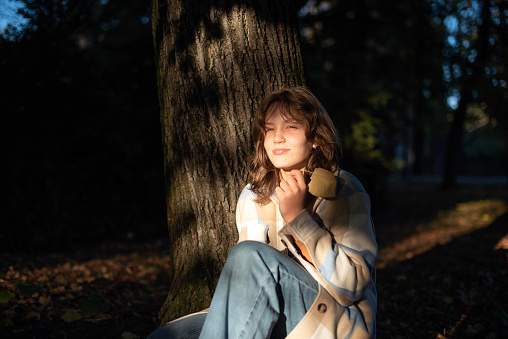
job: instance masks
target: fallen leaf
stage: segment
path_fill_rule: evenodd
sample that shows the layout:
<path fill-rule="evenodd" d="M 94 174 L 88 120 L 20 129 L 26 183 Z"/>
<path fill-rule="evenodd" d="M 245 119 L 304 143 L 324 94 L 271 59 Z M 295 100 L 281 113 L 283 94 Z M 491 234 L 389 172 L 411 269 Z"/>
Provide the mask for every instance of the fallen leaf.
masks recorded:
<path fill-rule="evenodd" d="M 41 305 L 41 306 L 45 307 L 51 302 L 51 298 L 50 297 L 40 296 L 38 300 L 38 301 Z"/>
<path fill-rule="evenodd" d="M 109 309 L 109 305 L 105 303 L 102 297 L 97 295 L 92 295 L 89 299 L 85 301 L 81 308 L 81 311 L 84 318 L 96 315 L 102 313 L 107 310 Z"/>
<path fill-rule="evenodd" d="M 40 319 L 40 313 L 33 311 L 31 311 L 27 314 L 26 319 L 36 319 L 38 322 Z"/>
<path fill-rule="evenodd" d="M 12 327 L 14 325 L 12 321 L 9 317 L 6 317 L 2 319 L 2 327 Z"/>
<path fill-rule="evenodd" d="M 61 319 L 68 323 L 83 319 L 81 313 L 73 311 L 67 311 L 62 315 Z"/>

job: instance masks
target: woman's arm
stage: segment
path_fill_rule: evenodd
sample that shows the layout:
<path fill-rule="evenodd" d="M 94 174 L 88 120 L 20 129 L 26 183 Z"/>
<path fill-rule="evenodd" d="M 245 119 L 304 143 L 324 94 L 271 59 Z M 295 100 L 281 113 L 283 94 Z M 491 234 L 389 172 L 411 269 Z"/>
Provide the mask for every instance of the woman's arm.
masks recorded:
<path fill-rule="evenodd" d="M 294 238 L 303 243 L 317 272 L 330 286 L 334 295 L 342 304 L 347 305 L 360 298 L 365 290 L 371 282 L 371 277 L 374 267 L 377 254 L 377 246 L 372 222 L 370 214 L 370 200 L 360 183 L 352 176 L 343 171 L 342 176 L 339 180 L 341 188 L 336 198 L 324 200 L 316 212 L 319 220 L 325 227 L 320 226 L 307 210 L 301 211 L 287 226 Z"/>

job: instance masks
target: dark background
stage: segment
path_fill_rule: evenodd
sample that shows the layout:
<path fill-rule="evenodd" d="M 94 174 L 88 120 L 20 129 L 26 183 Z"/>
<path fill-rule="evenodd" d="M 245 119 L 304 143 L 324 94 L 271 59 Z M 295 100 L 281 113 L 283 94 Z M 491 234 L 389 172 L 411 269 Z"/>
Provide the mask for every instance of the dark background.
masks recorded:
<path fill-rule="evenodd" d="M 19 19 L 3 30 L 0 40 L 0 99 L 3 166 L 6 170 L 2 190 L 7 201 L 1 205 L 2 227 L 0 242 L 4 251 L 48 251 L 72 249 L 78 246 L 112 239 L 129 242 L 167 236 L 161 138 L 151 30 L 149 1 L 90 0 L 75 2 L 24 0 L 19 14 L 25 18 L 21 27 Z M 454 175 L 481 177 L 492 176 L 501 183 L 506 181 L 506 119 L 501 111 L 507 101 L 505 32 L 506 1 L 492 3 L 488 32 L 483 35 L 489 42 L 483 47 L 478 37 L 482 1 L 476 1 L 471 8 L 464 2 L 414 1 L 410 3 L 365 1 L 304 1 L 298 14 L 301 22 L 302 48 L 308 85 L 323 102 L 342 134 L 345 151 L 342 167 L 354 173 L 361 179 L 374 199 L 379 199 L 393 182 L 424 179 L 439 183 L 445 164 L 450 127 L 459 108 L 448 104 L 451 96 L 464 95 L 465 90 L 474 93 L 473 107 L 464 124 L 461 147 L 455 151 L 458 165 Z M 473 86 L 466 85 L 470 69 L 479 74 Z"/>
<path fill-rule="evenodd" d="M 107 239 L 127 240 L 132 239 L 143 240 L 153 236 L 166 236 L 163 160 L 151 30 L 149 1 L 121 1 L 113 2 L 82 1 L 62 6 L 56 1 L 30 1 L 25 9 L 30 21 L 26 32 L 4 37 L 0 46 L 1 70 L 0 99 L 5 176 L 4 193 L 8 199 L 2 206 L 2 232 L 0 241 L 4 250 L 19 251 L 63 250 Z"/>

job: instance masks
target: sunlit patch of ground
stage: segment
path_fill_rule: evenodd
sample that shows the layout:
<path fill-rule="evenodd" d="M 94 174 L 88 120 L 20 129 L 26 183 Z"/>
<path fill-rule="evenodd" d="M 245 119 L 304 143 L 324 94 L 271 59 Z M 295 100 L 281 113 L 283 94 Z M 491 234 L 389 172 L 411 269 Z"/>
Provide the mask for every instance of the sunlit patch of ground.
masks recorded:
<path fill-rule="evenodd" d="M 501 238 L 494 248 L 494 249 L 498 250 L 501 249 L 508 250 L 508 233 L 502 238 Z"/>
<path fill-rule="evenodd" d="M 508 191 L 505 187 L 487 187 L 472 186 L 455 190 L 445 191 L 426 188 L 396 191 L 377 212 L 376 226 L 379 248 L 377 283 L 378 297 L 377 330 L 379 338 L 487 338 L 491 339 L 504 338 L 508 330 L 508 257 L 507 251 Z"/>
<path fill-rule="evenodd" d="M 383 268 L 388 264 L 409 259 L 416 255 L 422 254 L 438 245 L 443 245 L 455 238 L 490 225 L 494 220 L 508 211 L 508 204 L 504 201 L 497 199 L 487 199 L 482 200 L 457 203 L 455 207 L 449 210 L 439 211 L 437 217 L 429 222 L 420 223 L 415 227 L 416 233 L 409 236 L 404 239 L 380 249 L 378 254 L 377 265 L 378 268 Z"/>

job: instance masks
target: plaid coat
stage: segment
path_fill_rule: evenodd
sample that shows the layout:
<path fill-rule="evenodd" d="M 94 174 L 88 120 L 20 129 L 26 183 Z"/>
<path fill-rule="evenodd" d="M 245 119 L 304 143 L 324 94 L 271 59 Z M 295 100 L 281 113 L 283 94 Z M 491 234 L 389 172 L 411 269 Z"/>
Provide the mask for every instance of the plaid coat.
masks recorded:
<path fill-rule="evenodd" d="M 303 259 L 291 239 L 291 235 L 280 214 L 278 201 L 274 194 L 268 204 L 262 205 L 254 203 L 255 197 L 247 184 L 239 199 L 236 212 L 236 218 L 240 241 L 249 240 L 261 241 L 292 256 L 301 263 L 321 286 L 316 300 L 304 317 L 287 338 L 374 338 L 376 333 L 375 319 L 377 304 L 377 295 L 375 287 L 375 262 L 377 255 L 377 246 L 373 224 L 370 214 L 370 199 L 360 182 L 351 174 L 343 170 L 339 170 L 337 178 L 336 196 L 332 198 L 323 198 L 319 197 L 288 224 L 295 236 L 304 243 L 311 257 L 312 264 Z"/>

